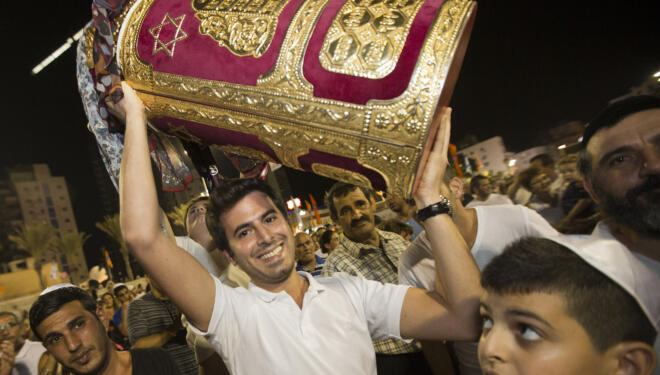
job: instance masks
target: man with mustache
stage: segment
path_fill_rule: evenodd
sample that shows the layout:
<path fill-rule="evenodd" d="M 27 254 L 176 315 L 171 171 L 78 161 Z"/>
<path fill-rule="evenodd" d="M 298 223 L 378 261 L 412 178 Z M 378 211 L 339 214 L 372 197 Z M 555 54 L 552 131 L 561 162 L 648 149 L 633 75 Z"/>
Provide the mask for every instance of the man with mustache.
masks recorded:
<path fill-rule="evenodd" d="M 398 270 L 399 256 L 406 250 L 408 243 L 399 234 L 378 230 L 375 225 L 374 216 L 376 204 L 373 190 L 342 182 L 336 182 L 326 194 L 325 203 L 330 212 L 331 219 L 342 228 L 344 234 L 339 244 L 326 260 L 321 276 L 328 277 L 338 272 L 386 283 L 398 284 Z M 394 339 L 374 340 L 378 374 L 430 374 L 431 372 L 421 350 L 421 346 L 417 341 L 408 342 Z"/>

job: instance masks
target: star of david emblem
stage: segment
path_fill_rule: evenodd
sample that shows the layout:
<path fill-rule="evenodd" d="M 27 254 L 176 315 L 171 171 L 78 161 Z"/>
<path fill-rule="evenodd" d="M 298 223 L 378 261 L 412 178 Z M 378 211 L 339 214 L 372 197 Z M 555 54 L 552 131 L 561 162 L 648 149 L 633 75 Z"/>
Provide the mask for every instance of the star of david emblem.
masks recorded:
<path fill-rule="evenodd" d="M 160 51 L 164 51 L 171 57 L 173 57 L 176 42 L 183 40 L 188 36 L 181 28 L 186 14 L 173 18 L 166 12 L 160 24 L 148 30 L 154 38 L 154 44 L 153 53 L 154 55 Z M 166 25 L 170 24 L 175 28 L 173 40 L 165 42 L 160 39 L 160 33 Z"/>

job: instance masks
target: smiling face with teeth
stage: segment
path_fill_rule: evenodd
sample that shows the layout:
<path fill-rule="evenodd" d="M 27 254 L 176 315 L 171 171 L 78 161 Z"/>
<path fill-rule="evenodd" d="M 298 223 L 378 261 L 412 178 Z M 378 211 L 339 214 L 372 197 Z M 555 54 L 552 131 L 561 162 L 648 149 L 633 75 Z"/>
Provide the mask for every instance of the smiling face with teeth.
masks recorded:
<path fill-rule="evenodd" d="M 221 215 L 221 222 L 230 247 L 233 253 L 232 259 L 251 277 L 254 284 L 268 290 L 277 288 L 289 278 L 295 275 L 295 259 L 294 254 L 295 248 L 293 236 L 290 226 L 283 215 L 271 199 L 261 191 L 253 191 L 242 198 L 230 209 Z"/>

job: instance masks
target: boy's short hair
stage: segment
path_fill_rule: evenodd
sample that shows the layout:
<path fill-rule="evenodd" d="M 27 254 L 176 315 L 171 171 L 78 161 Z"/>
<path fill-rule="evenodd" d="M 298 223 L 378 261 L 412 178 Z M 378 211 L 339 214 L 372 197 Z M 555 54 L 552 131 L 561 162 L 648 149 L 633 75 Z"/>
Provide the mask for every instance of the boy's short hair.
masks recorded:
<path fill-rule="evenodd" d="M 76 301 L 80 301 L 84 309 L 92 313 L 98 319 L 96 314 L 97 304 L 93 297 L 82 289 L 77 287 L 63 287 L 41 295 L 33 304 L 30 309 L 29 314 L 30 327 L 36 337 L 41 341 L 42 339 L 37 331 L 37 327 L 47 318 L 54 313 L 60 310 L 62 306 L 70 302 Z"/>
<path fill-rule="evenodd" d="M 620 286 L 605 275 L 590 265 L 568 248 L 549 239 L 528 237 L 511 244 L 482 271 L 481 284 L 489 292 L 502 295 L 510 294 L 521 295 L 536 293 L 551 293 L 563 296 L 567 315 L 576 320 L 585 330 L 595 348 L 602 352 L 616 344 L 628 341 L 641 341 L 653 346 L 657 334 L 651 323 L 635 299 Z"/>
<path fill-rule="evenodd" d="M 375 198 L 375 193 L 372 189 L 343 182 L 336 182 L 325 195 L 324 202 L 326 206 L 330 212 L 332 218 L 338 218 L 338 213 L 334 203 L 334 198 L 343 197 L 354 191 L 359 188 L 367 199 Z"/>
<path fill-rule="evenodd" d="M 233 255 L 221 221 L 221 216 L 232 208 L 243 198 L 249 194 L 256 191 L 266 194 L 273 202 L 285 219 L 287 218 L 287 212 L 284 204 L 275 193 L 271 187 L 263 181 L 254 178 L 244 179 L 226 180 L 215 188 L 211 193 L 209 206 L 206 215 L 206 225 L 218 248 L 227 251 Z"/>
<path fill-rule="evenodd" d="M 573 163 L 577 164 L 579 157 L 578 158 L 578 153 L 573 153 L 565 155 L 558 160 L 557 164 L 558 166 L 568 164 L 573 164 Z"/>

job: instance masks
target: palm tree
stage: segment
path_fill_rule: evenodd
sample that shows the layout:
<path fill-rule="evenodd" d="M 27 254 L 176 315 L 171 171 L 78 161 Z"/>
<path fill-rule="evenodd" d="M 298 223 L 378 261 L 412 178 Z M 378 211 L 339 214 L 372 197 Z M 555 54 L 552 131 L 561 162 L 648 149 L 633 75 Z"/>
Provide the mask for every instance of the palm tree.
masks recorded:
<path fill-rule="evenodd" d="M 105 216 L 103 221 L 95 224 L 97 228 L 101 230 L 117 242 L 120 246 L 120 250 L 125 264 L 127 275 L 130 280 L 134 279 L 133 272 L 130 263 L 129 252 L 122 235 L 119 219 L 119 213 L 111 216 Z"/>
<path fill-rule="evenodd" d="M 57 232 L 55 228 L 48 224 L 42 223 L 37 223 L 33 224 L 27 224 L 22 226 L 17 229 L 16 234 L 10 234 L 8 237 L 17 247 L 28 252 L 35 258 L 35 267 L 39 273 L 39 270 L 41 265 L 45 260 L 44 256 L 51 248 L 53 244 L 57 239 Z"/>
<path fill-rule="evenodd" d="M 64 254 L 71 269 L 73 272 L 73 264 L 72 260 L 77 258 L 78 252 L 82 249 L 84 244 L 91 236 L 83 232 L 68 232 L 60 235 L 54 242 L 52 246 L 53 251 Z"/>
<path fill-rule="evenodd" d="M 183 203 L 173 208 L 173 211 L 167 214 L 168 217 L 173 220 L 173 224 L 180 226 L 181 228 L 185 228 L 186 212 L 188 207 L 188 203 Z"/>

